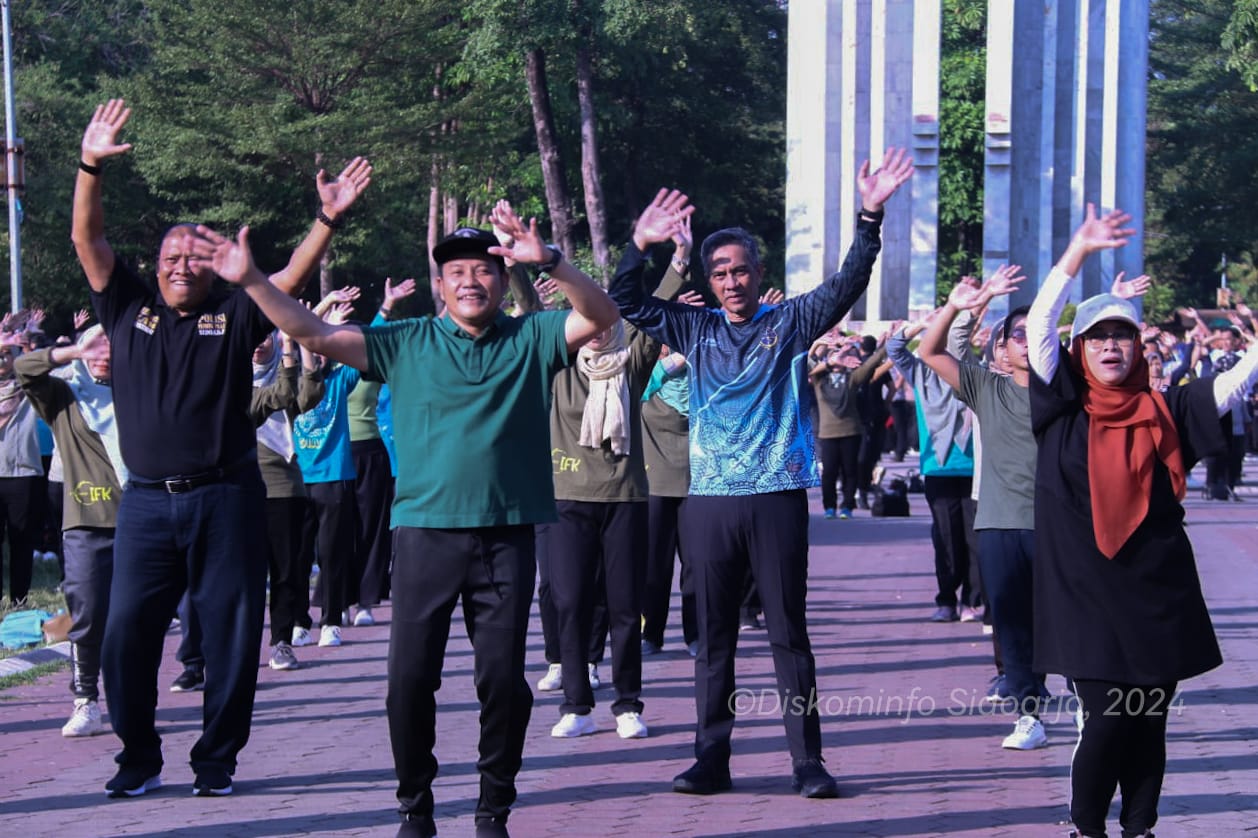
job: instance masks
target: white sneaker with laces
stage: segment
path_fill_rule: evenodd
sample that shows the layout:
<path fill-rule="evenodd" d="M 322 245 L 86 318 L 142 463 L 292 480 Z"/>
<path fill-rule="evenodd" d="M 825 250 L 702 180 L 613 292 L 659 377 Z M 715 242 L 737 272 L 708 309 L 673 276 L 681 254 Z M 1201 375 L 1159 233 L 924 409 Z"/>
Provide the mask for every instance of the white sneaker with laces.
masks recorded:
<path fill-rule="evenodd" d="M 310 645 L 315 642 L 309 630 L 301 626 L 294 626 L 291 639 L 291 646 L 296 647 L 301 647 Z"/>
<path fill-rule="evenodd" d="M 573 713 L 563 714 L 560 720 L 552 729 L 551 736 L 557 738 L 573 738 L 593 734 L 596 729 L 594 722 L 590 714 L 581 715 Z"/>
<path fill-rule="evenodd" d="M 63 737 L 71 738 L 86 737 L 103 732 L 100 707 L 97 702 L 87 698 L 76 698 L 74 704 L 74 710 L 70 718 L 61 730 Z"/>
<path fill-rule="evenodd" d="M 318 644 L 321 647 L 337 647 L 342 645 L 341 626 L 326 625 L 322 627 Z"/>
<path fill-rule="evenodd" d="M 618 736 L 623 739 L 635 739 L 648 738 L 648 728 L 641 720 L 639 713 L 630 711 L 616 715 L 616 719 Z"/>
<path fill-rule="evenodd" d="M 1031 750 L 1047 746 L 1047 738 L 1042 724 L 1039 719 L 1028 715 L 1022 715 L 1017 721 L 1013 732 L 1003 740 L 1002 747 L 1008 749 Z"/>
<path fill-rule="evenodd" d="M 562 669 L 561 664 L 556 663 L 549 664 L 547 673 L 537 683 L 537 690 L 545 692 L 554 691 L 560 689 L 562 685 Z"/>
<path fill-rule="evenodd" d="M 597 690 L 601 688 L 602 684 L 599 674 L 597 664 L 593 663 L 588 663 L 588 676 L 591 690 Z"/>
<path fill-rule="evenodd" d="M 371 608 L 364 608 L 360 607 L 356 613 L 352 624 L 357 627 L 362 627 L 373 626 L 375 622 Z"/>

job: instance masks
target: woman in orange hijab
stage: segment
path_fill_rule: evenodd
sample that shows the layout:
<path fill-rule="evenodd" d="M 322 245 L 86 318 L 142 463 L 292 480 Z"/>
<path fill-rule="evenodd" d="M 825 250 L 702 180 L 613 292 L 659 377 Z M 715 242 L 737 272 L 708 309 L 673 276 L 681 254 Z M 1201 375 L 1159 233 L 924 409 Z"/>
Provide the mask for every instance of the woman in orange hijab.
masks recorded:
<path fill-rule="evenodd" d="M 1224 375 L 1157 392 L 1150 389 L 1147 363 L 1140 350 L 1138 314 L 1130 300 L 1149 288 L 1148 278 L 1115 282 L 1111 293 L 1094 296 L 1078 305 L 1068 348 L 1059 343 L 1056 327 L 1069 296 L 1070 284 L 1089 254 L 1127 244 L 1130 216 L 1116 209 L 1099 217 L 1091 205 L 1062 258 L 1042 284 L 1027 320 L 1032 420 L 1038 446 L 1036 498 L 1036 565 L 1034 571 L 1034 662 L 1036 671 L 1060 673 L 1072 679 L 1080 704 L 1080 736 L 1071 767 L 1071 816 L 1079 836 L 1106 836 L 1106 815 L 1116 787 L 1122 794 L 1120 821 L 1123 837 L 1152 835 L 1166 762 L 1166 722 L 1179 682 L 1220 665 L 1222 659 L 1201 589 L 1181 504 L 1188 471 L 1199 458 L 1226 445 L 1219 418 L 1241 399 L 1258 370 L 1258 352 Z"/>

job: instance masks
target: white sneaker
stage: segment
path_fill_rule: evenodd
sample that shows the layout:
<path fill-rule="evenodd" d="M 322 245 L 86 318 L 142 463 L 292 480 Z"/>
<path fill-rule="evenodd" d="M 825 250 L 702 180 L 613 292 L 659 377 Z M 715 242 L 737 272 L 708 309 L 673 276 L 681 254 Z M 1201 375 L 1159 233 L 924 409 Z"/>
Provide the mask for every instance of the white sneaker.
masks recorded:
<path fill-rule="evenodd" d="M 1013 732 L 1003 740 L 1002 747 L 1008 749 L 1031 750 L 1047 746 L 1047 738 L 1042 723 L 1037 718 L 1027 715 L 1022 715 L 1017 721 Z"/>
<path fill-rule="evenodd" d="M 552 729 L 551 736 L 557 738 L 574 738 L 591 734 L 595 732 L 596 728 L 591 714 L 580 715 L 573 713 L 563 714 L 560 720 Z"/>
<path fill-rule="evenodd" d="M 344 609 L 341 613 L 341 617 L 342 621 L 341 625 L 343 626 L 352 624 L 351 617 L 350 613 L 348 609 Z"/>
<path fill-rule="evenodd" d="M 362 608 L 360 607 L 356 613 L 352 624 L 357 627 L 362 627 L 373 626 L 375 623 L 374 617 L 370 608 Z"/>
<path fill-rule="evenodd" d="M 562 668 L 560 663 L 553 663 L 549 665 L 547 673 L 537 683 L 537 690 L 545 692 L 554 691 L 562 688 Z"/>
<path fill-rule="evenodd" d="M 597 664 L 593 663 L 588 663 L 588 676 L 591 690 L 597 690 L 601 688 L 602 684 L 599 674 Z"/>
<path fill-rule="evenodd" d="M 336 647 L 342 645 L 341 626 L 327 625 L 322 627 L 318 644 L 321 647 Z"/>
<path fill-rule="evenodd" d="M 91 736 L 103 732 L 101 713 L 98 703 L 87 698 L 76 698 L 74 704 L 74 710 L 70 718 L 61 730 L 63 737 L 72 738 Z"/>
<path fill-rule="evenodd" d="M 641 721 L 639 713 L 630 711 L 622 713 L 616 716 L 617 730 L 618 736 L 623 739 L 635 739 L 648 738 L 648 727 Z"/>
<path fill-rule="evenodd" d="M 311 645 L 314 640 L 309 630 L 301 626 L 294 626 L 291 639 L 291 646 L 296 647 L 301 647 Z"/>

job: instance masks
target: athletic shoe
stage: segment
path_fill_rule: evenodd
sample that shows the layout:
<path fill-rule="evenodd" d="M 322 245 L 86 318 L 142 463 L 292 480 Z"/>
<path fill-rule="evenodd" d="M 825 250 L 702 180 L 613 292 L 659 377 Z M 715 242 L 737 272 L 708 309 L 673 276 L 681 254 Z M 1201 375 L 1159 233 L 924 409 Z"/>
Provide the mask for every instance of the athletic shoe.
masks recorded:
<path fill-rule="evenodd" d="M 201 797 L 218 797 L 232 795 L 231 775 L 221 768 L 207 767 L 196 772 L 196 777 L 193 788 L 193 795 Z"/>
<path fill-rule="evenodd" d="M 929 619 L 932 622 L 940 623 L 945 622 L 953 622 L 958 620 L 958 613 L 955 606 L 939 606 L 932 614 Z"/>
<path fill-rule="evenodd" d="M 538 681 L 536 686 L 539 691 L 546 692 L 558 690 L 562 687 L 562 669 L 561 664 L 557 663 L 549 664 L 547 673 Z"/>
<path fill-rule="evenodd" d="M 998 674 L 991 679 L 984 701 L 993 702 L 1000 702 L 1013 698 L 1012 694 L 1008 691 L 1006 677 L 1002 674 Z"/>
<path fill-rule="evenodd" d="M 293 670 L 299 668 L 299 663 L 292 650 L 290 644 L 281 642 L 272 647 L 272 652 L 269 663 L 269 667 L 273 670 L 282 671 Z"/>
<path fill-rule="evenodd" d="M 74 704 L 74 710 L 70 718 L 61 730 L 63 737 L 70 738 L 87 737 L 103 732 L 100 707 L 97 702 L 88 698 L 76 698 Z"/>
<path fill-rule="evenodd" d="M 291 646 L 296 647 L 301 647 L 310 645 L 315 642 L 309 629 L 301 626 L 294 626 L 292 633 Z"/>
<path fill-rule="evenodd" d="M 673 778 L 673 792 L 689 794 L 709 795 L 732 789 L 732 784 L 727 763 L 719 764 L 709 760 L 699 759 L 689 769 Z"/>
<path fill-rule="evenodd" d="M 318 644 L 321 647 L 338 647 L 342 645 L 342 635 L 340 626 L 326 625 L 321 628 L 320 637 Z"/>
<path fill-rule="evenodd" d="M 825 770 L 819 758 L 794 760 L 792 786 L 802 797 L 815 799 L 828 798 L 835 798 L 839 796 L 837 785 L 833 777 Z"/>
<path fill-rule="evenodd" d="M 978 609 L 970 606 L 962 605 L 959 611 L 959 622 L 974 622 L 981 621 L 982 617 L 982 612 Z"/>
<path fill-rule="evenodd" d="M 699 644 L 697 640 L 690 642 L 687 646 L 687 650 L 689 654 L 692 658 L 697 658 L 699 650 Z"/>
<path fill-rule="evenodd" d="M 754 614 L 750 616 L 744 616 L 740 622 L 740 630 L 752 630 L 762 628 L 760 621 Z"/>
<path fill-rule="evenodd" d="M 554 725 L 551 732 L 551 736 L 557 738 L 573 738 L 593 734 L 596 729 L 594 722 L 590 714 L 581 715 L 573 713 L 567 713 L 562 716 L 559 722 Z"/>
<path fill-rule="evenodd" d="M 984 623 L 982 629 L 983 635 L 990 636 L 994 634 L 994 629 L 993 625 L 988 623 Z"/>
<path fill-rule="evenodd" d="M 824 510 L 823 518 L 827 520 L 832 520 L 836 518 L 836 510 L 832 508 L 828 508 Z"/>
<path fill-rule="evenodd" d="M 838 518 L 841 520 L 848 520 L 852 518 L 852 510 L 847 508 L 840 508 L 838 514 Z"/>
<path fill-rule="evenodd" d="M 341 612 L 341 626 L 351 625 L 352 623 L 350 613 L 348 609 L 346 609 Z"/>
<path fill-rule="evenodd" d="M 1025 714 L 1019 718 L 1012 733 L 1003 740 L 1002 747 L 1008 749 L 1031 750 L 1047 746 L 1047 738 L 1042 724 L 1039 719 Z"/>
<path fill-rule="evenodd" d="M 496 817 L 477 817 L 475 821 L 475 838 L 509 838 L 509 833 L 506 827 L 507 815 L 503 815 Z"/>
<path fill-rule="evenodd" d="M 204 689 L 204 671 L 196 668 L 185 668 L 183 672 L 173 681 L 170 687 L 170 692 L 186 692 Z"/>
<path fill-rule="evenodd" d="M 354 617 L 353 624 L 356 627 L 362 627 L 373 626 L 375 623 L 371 608 L 364 608 L 360 607 Z"/>
<path fill-rule="evenodd" d="M 641 644 L 641 656 L 649 656 L 659 654 L 662 650 L 661 646 L 647 639 L 642 639 Z"/>
<path fill-rule="evenodd" d="M 589 682 L 591 690 L 598 690 L 603 686 L 599 675 L 597 663 L 589 663 L 587 667 Z"/>
<path fill-rule="evenodd" d="M 630 711 L 616 715 L 617 735 L 623 739 L 635 739 L 648 738 L 648 727 L 640 720 L 640 713 Z"/>
<path fill-rule="evenodd" d="M 432 818 L 404 814 L 396 834 L 397 838 L 436 838 L 437 834 L 435 824 Z"/>
<path fill-rule="evenodd" d="M 123 766 L 106 785 L 107 796 L 111 798 L 124 798 L 137 797 L 161 787 L 160 768 L 155 770 L 150 768 Z"/>

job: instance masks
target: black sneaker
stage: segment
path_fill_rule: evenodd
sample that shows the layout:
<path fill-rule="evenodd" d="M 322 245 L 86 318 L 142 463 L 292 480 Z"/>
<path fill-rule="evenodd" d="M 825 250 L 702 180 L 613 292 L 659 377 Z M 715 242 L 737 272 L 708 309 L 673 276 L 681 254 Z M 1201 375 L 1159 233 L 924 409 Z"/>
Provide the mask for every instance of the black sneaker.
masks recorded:
<path fill-rule="evenodd" d="M 434 838 L 437 834 L 435 824 L 431 816 L 421 816 L 402 813 L 399 828 L 396 834 L 397 838 Z"/>
<path fill-rule="evenodd" d="M 673 779 L 673 792 L 690 794 L 709 795 L 732 789 L 732 784 L 727 764 L 716 764 L 712 761 L 700 759 L 693 766 Z"/>
<path fill-rule="evenodd" d="M 201 797 L 214 797 L 231 795 L 233 791 L 230 774 L 225 769 L 214 767 L 204 767 L 196 771 L 196 777 L 193 788 L 193 795 Z"/>
<path fill-rule="evenodd" d="M 823 766 L 820 758 L 810 758 L 801 760 L 795 760 L 794 765 L 792 786 L 803 798 L 837 798 L 839 794 L 836 782 Z"/>
<path fill-rule="evenodd" d="M 507 816 L 503 815 L 491 818 L 485 817 L 477 817 L 475 824 L 475 838 L 510 838 L 506 826 Z"/>
<path fill-rule="evenodd" d="M 147 766 L 122 766 L 111 780 L 106 783 L 106 795 L 111 798 L 126 798 L 137 797 L 161 787 L 160 767 L 155 769 Z"/>
<path fill-rule="evenodd" d="M 192 668 L 186 668 L 172 683 L 170 687 L 170 691 L 175 692 L 185 692 L 205 689 L 204 686 L 205 679 L 203 670 Z"/>

